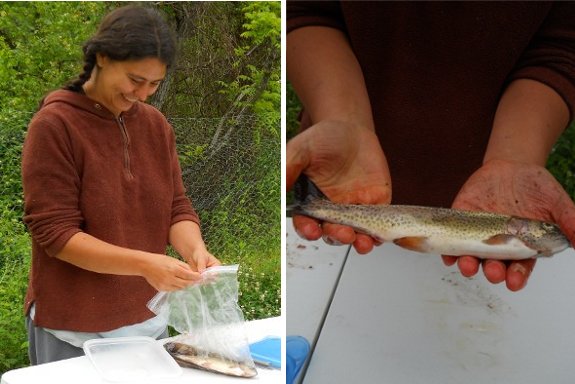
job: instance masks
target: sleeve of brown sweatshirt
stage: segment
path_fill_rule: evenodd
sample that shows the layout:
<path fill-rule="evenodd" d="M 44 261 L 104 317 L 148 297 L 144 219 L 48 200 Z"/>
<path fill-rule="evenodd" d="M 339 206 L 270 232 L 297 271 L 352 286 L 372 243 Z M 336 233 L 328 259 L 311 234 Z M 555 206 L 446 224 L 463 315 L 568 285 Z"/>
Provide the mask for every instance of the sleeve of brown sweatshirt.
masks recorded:
<path fill-rule="evenodd" d="M 83 217 L 79 207 L 79 197 L 81 186 L 80 176 L 75 165 L 72 145 L 64 124 L 58 124 L 58 121 L 39 113 L 31 121 L 23 149 L 22 162 L 22 176 L 25 200 L 25 214 L 24 219 L 34 239 L 52 256 L 56 255 L 73 235 L 81 231 Z"/>
<path fill-rule="evenodd" d="M 570 120 L 573 120 L 575 108 L 575 2 L 555 2 L 540 28 L 524 52 L 514 71 L 511 74 L 509 80 L 524 78 L 535 80 L 545 84 L 554 89 L 565 100 L 570 112 Z"/>

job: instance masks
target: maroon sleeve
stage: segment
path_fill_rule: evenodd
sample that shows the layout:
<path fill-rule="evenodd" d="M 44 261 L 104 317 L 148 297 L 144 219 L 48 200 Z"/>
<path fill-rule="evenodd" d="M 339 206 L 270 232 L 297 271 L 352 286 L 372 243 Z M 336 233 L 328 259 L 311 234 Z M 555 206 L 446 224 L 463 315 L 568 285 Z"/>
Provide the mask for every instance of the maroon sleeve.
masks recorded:
<path fill-rule="evenodd" d="M 287 33 L 298 28 L 309 26 L 325 26 L 345 30 L 345 23 L 341 11 L 339 1 L 287 1 L 286 5 L 287 25 Z"/>
<path fill-rule="evenodd" d="M 24 221 L 28 227 L 33 239 L 52 256 L 56 255 L 74 234 L 81 231 L 83 219 L 79 206 L 80 178 L 75 165 L 73 151 L 65 125 L 59 122 L 57 118 L 46 114 L 41 111 L 32 121 L 29 126 L 23 150 L 22 161 L 22 178 L 25 202 L 25 210 Z"/>
<path fill-rule="evenodd" d="M 509 81 L 522 78 L 536 80 L 553 88 L 564 100 L 568 106 L 570 113 L 570 120 L 572 120 L 575 109 L 575 2 L 558 2 L 553 6 L 541 27 L 525 51 L 515 70 L 510 76 Z"/>

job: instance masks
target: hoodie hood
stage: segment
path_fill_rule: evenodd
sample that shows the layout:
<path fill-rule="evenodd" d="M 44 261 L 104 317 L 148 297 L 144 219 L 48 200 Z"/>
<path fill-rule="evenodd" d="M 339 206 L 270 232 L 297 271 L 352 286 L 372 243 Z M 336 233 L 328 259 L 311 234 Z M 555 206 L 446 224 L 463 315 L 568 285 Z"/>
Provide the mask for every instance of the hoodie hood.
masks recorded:
<path fill-rule="evenodd" d="M 96 115 L 102 118 L 113 120 L 115 120 L 115 115 L 102 104 L 90 98 L 84 94 L 75 92 L 68 90 L 61 89 L 52 92 L 47 95 L 41 103 L 40 108 L 41 109 L 51 104 L 60 103 L 64 103 L 75 107 Z M 121 114 L 127 116 L 137 113 L 139 106 L 139 101 L 129 110 Z"/>

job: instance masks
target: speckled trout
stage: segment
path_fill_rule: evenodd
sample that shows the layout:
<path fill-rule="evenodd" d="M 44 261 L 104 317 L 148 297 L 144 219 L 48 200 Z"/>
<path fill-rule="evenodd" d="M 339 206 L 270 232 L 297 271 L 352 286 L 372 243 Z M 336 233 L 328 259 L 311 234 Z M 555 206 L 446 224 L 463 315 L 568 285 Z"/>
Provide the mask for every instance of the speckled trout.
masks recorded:
<path fill-rule="evenodd" d="M 412 251 L 456 256 L 471 255 L 485 259 L 516 260 L 553 255 L 569 247 L 569 242 L 555 224 L 522 218 L 492 213 L 429 207 L 401 205 L 365 205 L 337 204 L 326 199 L 316 187 L 308 181 L 298 181 L 299 186 L 296 190 L 297 204 L 290 208 L 293 214 L 304 215 L 328 222 L 350 226 L 358 232 L 367 234 L 380 241 L 390 242 Z M 308 183 L 305 187 L 301 188 L 301 183 Z"/>
<path fill-rule="evenodd" d="M 243 363 L 228 359 L 218 354 L 199 350 L 192 346 L 176 342 L 167 342 L 164 347 L 180 366 L 210 371 L 231 376 L 251 378 L 257 375 L 257 370 Z"/>

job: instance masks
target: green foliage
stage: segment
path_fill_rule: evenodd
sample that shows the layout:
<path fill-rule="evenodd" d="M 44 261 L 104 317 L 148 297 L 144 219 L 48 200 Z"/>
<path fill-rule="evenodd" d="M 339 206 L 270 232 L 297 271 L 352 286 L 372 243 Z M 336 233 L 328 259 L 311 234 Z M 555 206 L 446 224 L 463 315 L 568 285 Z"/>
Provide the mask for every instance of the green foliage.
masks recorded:
<path fill-rule="evenodd" d="M 254 45 L 259 45 L 269 40 L 272 48 L 281 49 L 281 21 L 280 17 L 281 9 L 281 1 L 263 1 L 261 2 L 249 2 L 243 8 L 244 15 L 247 22 L 243 25 L 246 31 L 241 34 L 242 37 L 252 40 Z M 246 52 L 243 48 L 240 52 L 242 54 Z"/>
<path fill-rule="evenodd" d="M 180 51 L 177 68 L 168 81 L 170 92 L 157 92 L 152 101 L 168 116 L 191 116 L 195 117 L 234 116 L 245 114 L 276 114 L 279 127 L 281 93 L 280 84 L 280 43 L 281 39 L 280 2 L 182 2 L 169 4 L 171 20 L 178 30 Z M 169 6 L 165 4 L 162 9 Z"/>
<path fill-rule="evenodd" d="M 28 365 L 27 348 L 27 340 L 24 326 L 23 299 L 27 285 L 27 279 L 30 259 L 21 257 L 29 251 L 29 237 L 22 231 L 17 234 L 12 234 L 9 229 L 5 228 L 5 223 L 0 220 L 0 230 L 3 241 L 7 239 L 8 245 L 2 244 L 3 264 L 0 268 L 0 320 L 0 375 L 7 370 Z M 3 253 L 8 247 L 11 253 Z M 10 232 L 11 238 L 3 237 Z"/>
<path fill-rule="evenodd" d="M 200 161 L 205 158 L 206 150 L 209 146 L 206 144 L 200 145 L 196 145 L 189 143 L 185 144 L 178 145 L 178 152 L 180 164 L 181 167 L 184 168 L 197 161 Z"/>
<path fill-rule="evenodd" d="M 27 277 L 30 259 L 30 240 L 23 223 L 21 219 L 23 199 L 20 178 L 20 159 L 23 137 L 22 125 L 29 115 L 13 113 L 11 117 L 14 123 L 12 129 L 0 129 L 0 276 L 0 373 L 6 370 L 27 365 L 27 344 L 24 326 L 23 305 L 23 299 L 27 283 Z M 0 117 L 0 127 L 5 128 L 5 122 Z"/>
<path fill-rule="evenodd" d="M 251 108 L 251 112 L 259 116 L 266 115 L 277 119 L 266 126 L 271 127 L 279 126 L 281 100 L 280 67 L 280 57 L 281 39 L 280 2 L 248 2 L 241 9 L 245 21 L 242 26 L 244 31 L 240 33 L 242 40 L 236 49 L 233 67 L 239 69 L 236 78 L 231 81 L 217 81 L 221 88 L 220 93 L 228 96 L 233 108 L 240 114 Z"/>
<path fill-rule="evenodd" d="M 67 2 L 0 2 L 0 75 L 0 108 L 22 111 L 34 110 L 42 96 L 49 90 L 57 88 L 77 75 L 82 69 L 82 53 L 80 47 L 95 30 L 97 22 L 111 5 L 99 2 L 83 2 L 79 3 Z"/>
<path fill-rule="evenodd" d="M 256 66 L 249 64 L 245 66 L 246 73 L 235 82 L 245 84 L 238 90 L 252 96 L 257 95 L 253 104 L 254 114 L 261 115 L 265 113 L 277 114 L 279 120 L 279 115 L 281 100 L 280 69 L 281 27 L 280 13 L 281 9 L 280 2 L 249 2 L 242 9 L 246 21 L 243 25 L 245 31 L 240 35 L 246 43 L 235 51 L 239 60 L 250 55 L 256 55 L 264 60 L 257 60 L 265 65 Z"/>
<path fill-rule="evenodd" d="M 170 18 L 176 28 L 179 39 L 179 53 L 175 71 L 171 72 L 168 78 L 152 99 L 152 103 L 157 106 L 168 116 L 192 116 L 196 118 L 223 116 L 229 108 L 229 99 L 221 94 L 219 82 L 227 83 L 234 80 L 238 74 L 238 69 L 233 66 L 235 58 L 235 50 L 239 43 L 242 25 L 241 2 L 177 2 L 175 3 L 162 3 L 161 9 L 169 8 Z M 163 92 L 162 87 L 168 85 L 169 91 Z"/>
<path fill-rule="evenodd" d="M 575 163 L 574 159 L 575 153 L 575 123 L 573 123 L 563 134 L 554 147 L 547 163 L 547 167 L 549 170 L 562 185 L 570 196 L 575 200 Z"/>
<path fill-rule="evenodd" d="M 20 171 L 20 161 L 24 131 L 22 130 L 15 130 L 11 132 L 0 132 L 0 190 L 2 193 L 0 196 L 0 215 L 2 222 L 17 223 L 22 214 L 22 207 L 23 201 Z M 0 258 L 0 267 L 2 262 Z"/>
<path fill-rule="evenodd" d="M 252 263 L 244 263 L 240 268 L 238 274 L 238 278 L 240 285 L 239 300 L 239 304 L 244 314 L 245 320 L 251 320 L 272 317 L 280 315 L 281 299 L 281 280 L 276 277 L 281 274 L 281 262 L 273 252 L 268 255 L 263 255 L 262 260 L 256 260 Z"/>
<path fill-rule="evenodd" d="M 299 122 L 298 118 L 302 108 L 300 101 L 291 84 L 288 82 L 286 89 L 286 134 L 287 140 L 296 135 L 299 129 Z"/>
<path fill-rule="evenodd" d="M 248 180 L 238 179 L 233 181 L 234 185 L 240 188 L 241 193 L 225 197 L 219 201 L 217 206 L 202 215 L 205 225 L 211 229 L 206 234 L 206 242 L 211 245 L 211 249 L 223 258 L 231 262 L 241 263 L 243 258 L 251 255 L 268 254 L 280 248 L 280 221 L 262 220 L 262 212 L 272 217 L 281 217 L 279 198 L 279 192 L 255 185 Z M 234 226 L 224 225 L 232 221 Z M 233 210 L 229 209 L 230 206 L 236 206 Z M 257 200 L 257 204 L 248 203 Z"/>

